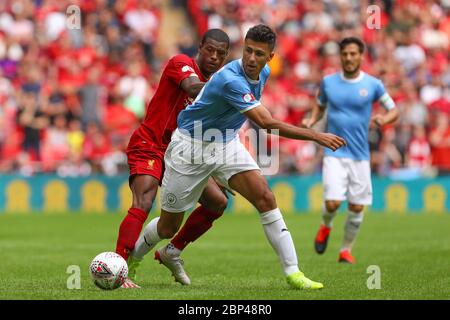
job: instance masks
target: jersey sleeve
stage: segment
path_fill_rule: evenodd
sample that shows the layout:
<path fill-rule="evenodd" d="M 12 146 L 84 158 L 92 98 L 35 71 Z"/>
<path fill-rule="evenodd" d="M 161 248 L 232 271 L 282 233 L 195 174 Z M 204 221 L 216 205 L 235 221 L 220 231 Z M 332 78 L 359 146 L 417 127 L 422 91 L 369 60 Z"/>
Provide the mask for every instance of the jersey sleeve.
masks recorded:
<path fill-rule="evenodd" d="M 325 81 L 323 78 L 320 83 L 320 84 L 316 99 L 317 104 L 322 108 L 325 108 L 327 104 L 328 99 L 327 98 L 325 90 Z"/>
<path fill-rule="evenodd" d="M 390 110 L 394 108 L 395 107 L 395 103 L 385 89 L 385 88 L 382 82 L 378 80 L 375 85 L 375 100 L 380 102 L 380 103 L 386 110 Z"/>
<path fill-rule="evenodd" d="M 194 69 L 192 59 L 187 56 L 183 55 L 177 55 L 169 61 L 165 71 L 167 77 L 179 86 L 183 80 L 189 77 L 198 77 L 198 76 Z"/>
<path fill-rule="evenodd" d="M 242 81 L 233 80 L 227 82 L 224 89 L 223 96 L 226 101 L 240 112 L 244 113 L 262 104 L 256 99 L 251 90 L 249 86 L 246 82 Z"/>

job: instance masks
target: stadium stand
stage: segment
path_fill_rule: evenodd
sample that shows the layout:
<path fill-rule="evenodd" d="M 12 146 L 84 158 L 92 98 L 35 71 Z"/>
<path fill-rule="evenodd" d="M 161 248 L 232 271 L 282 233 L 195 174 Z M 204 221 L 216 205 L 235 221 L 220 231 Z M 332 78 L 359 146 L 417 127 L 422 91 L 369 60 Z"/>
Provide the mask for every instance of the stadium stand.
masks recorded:
<path fill-rule="evenodd" d="M 127 171 L 125 149 L 130 135 L 144 114 L 146 104 L 152 96 L 163 66 L 169 57 L 178 52 L 195 55 L 197 38 L 209 28 L 221 27 L 229 34 L 233 44 L 230 59 L 239 57 L 243 35 L 250 26 L 263 22 L 273 27 L 278 33 L 277 53 L 271 64 L 272 73 L 263 101 L 276 117 L 297 125 L 311 109 L 320 79 L 325 75 L 339 70 L 340 61 L 337 43 L 342 37 L 353 35 L 361 37 L 367 45 L 363 69 L 382 79 L 401 112 L 401 118 L 396 125 L 380 130 L 371 127 L 372 170 L 379 175 L 389 175 L 394 172 L 450 175 L 450 49 L 450 1 L 435 1 L 365 1 L 343 0 L 338 1 L 202 0 L 171 1 L 170 8 L 184 11 L 191 25 L 171 33 L 161 32 L 163 1 L 153 0 L 96 0 L 3 0 L 0 7 L 0 172 L 16 172 L 26 175 L 42 172 L 55 172 L 63 176 L 82 176 L 97 172 L 112 175 Z M 282 140 L 280 144 L 281 165 L 279 174 L 313 174 L 320 170 L 321 152 L 313 143 Z M 67 29 L 67 9 L 71 4 L 81 8 L 81 29 Z M 379 29 L 367 24 L 373 13 L 365 10 L 370 5 L 376 5 L 380 10 Z M 175 47 L 161 45 L 168 37 L 177 42 Z"/>

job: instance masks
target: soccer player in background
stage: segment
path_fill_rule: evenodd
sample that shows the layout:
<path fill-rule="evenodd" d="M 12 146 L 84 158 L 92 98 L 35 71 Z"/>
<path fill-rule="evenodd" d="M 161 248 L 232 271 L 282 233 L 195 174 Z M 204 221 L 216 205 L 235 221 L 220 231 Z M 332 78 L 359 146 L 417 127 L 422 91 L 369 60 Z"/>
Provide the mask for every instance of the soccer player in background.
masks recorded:
<path fill-rule="evenodd" d="M 157 89 L 147 108 L 145 119 L 132 135 L 126 151 L 130 172 L 129 183 L 132 194 L 132 205 L 120 226 L 116 248 L 116 252 L 122 256 L 128 262 L 129 270 L 129 278 L 122 287 L 138 287 L 134 282 L 136 271 L 141 259 L 128 255 L 133 249 L 153 203 L 163 172 L 163 162 L 164 154 L 177 124 L 177 117 L 180 111 L 190 104 L 200 91 L 212 74 L 222 67 L 228 53 L 230 43 L 228 35 L 220 29 L 211 29 L 205 33 L 199 46 L 197 58 L 193 58 L 180 54 L 173 57 L 169 60 L 163 72 Z M 211 178 L 208 182 L 199 201 L 201 206 L 194 210 L 178 236 L 172 241 L 176 244 L 180 244 L 179 249 L 183 249 L 188 243 L 193 241 L 210 228 L 214 220 L 221 216 L 227 204 L 227 198 L 217 184 Z M 170 261 L 161 261 L 170 265 L 168 267 L 175 268 L 182 263 L 178 258 Z"/>
<path fill-rule="evenodd" d="M 315 239 L 315 251 L 320 254 L 325 252 L 330 232 L 332 228 L 332 221 L 342 201 L 348 200 L 348 216 L 345 223 L 343 241 L 339 256 L 338 262 L 355 263 L 351 250 L 362 223 L 364 206 L 372 205 L 372 190 L 368 133 L 370 121 L 374 122 L 378 127 L 394 122 L 398 117 L 398 111 L 393 100 L 386 91 L 382 82 L 378 79 L 360 70 L 364 51 L 364 44 L 360 39 L 353 37 L 342 39 L 339 45 L 342 71 L 324 77 L 321 82 L 316 105 L 314 107 L 310 118 L 303 120 L 303 126 L 310 128 L 321 119 L 327 109 L 327 131 L 345 138 L 348 144 L 335 152 L 326 149 L 323 162 L 324 208 L 321 225 Z M 384 114 L 375 114 L 371 119 L 372 109 L 372 103 L 377 101 L 388 111 Z"/>
<path fill-rule="evenodd" d="M 287 124 L 273 118 L 268 110 L 260 102 L 263 88 L 268 78 L 270 70 L 267 64 L 273 57 L 276 40 L 276 34 L 266 25 L 258 25 L 251 28 L 246 34 L 242 59 L 232 61 L 216 73 L 212 77 L 199 94 L 193 104 L 181 112 L 178 118 L 178 128 L 173 135 L 165 156 L 166 170 L 163 179 L 161 193 L 161 216 L 151 220 L 145 228 L 135 249 L 149 251 L 162 239 L 169 239 L 176 233 L 182 222 L 185 211 L 194 206 L 211 176 L 215 178 L 222 184 L 238 192 L 258 209 L 266 237 L 278 256 L 288 284 L 297 289 L 319 289 L 324 286 L 307 278 L 299 269 L 295 247 L 274 196 L 255 161 L 240 141 L 237 132 L 248 118 L 264 129 L 292 139 L 311 140 L 335 150 L 344 145 L 346 140 L 332 134 L 317 132 L 311 129 L 301 128 Z M 165 246 L 155 252 L 156 257 L 171 250 L 171 246 Z"/>

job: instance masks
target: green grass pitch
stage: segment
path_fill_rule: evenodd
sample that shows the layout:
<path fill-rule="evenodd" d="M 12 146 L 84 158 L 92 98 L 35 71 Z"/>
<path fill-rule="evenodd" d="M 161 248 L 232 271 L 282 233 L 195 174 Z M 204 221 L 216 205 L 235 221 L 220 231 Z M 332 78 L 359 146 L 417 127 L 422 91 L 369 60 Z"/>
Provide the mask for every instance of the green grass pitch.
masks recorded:
<path fill-rule="evenodd" d="M 381 213 L 367 213 L 353 252 L 357 261 L 356 265 L 337 264 L 338 252 L 342 238 L 345 215 L 340 213 L 335 220 L 327 252 L 320 257 L 313 250 L 313 239 L 320 221 L 320 214 L 286 214 L 285 219 L 295 242 L 301 268 L 312 279 L 324 282 L 324 290 L 314 292 L 293 290 L 287 286 L 276 256 L 265 238 L 257 214 L 225 214 L 208 233 L 188 247 L 183 254 L 186 269 L 192 280 L 192 286 L 184 287 L 174 282 L 168 271 L 154 260 L 152 252 L 144 261 L 138 273 L 138 282 L 143 289 L 104 291 L 96 288 L 90 280 L 88 272 L 89 263 L 94 256 L 103 251 L 114 251 L 117 232 L 123 215 L 117 214 L 100 215 L 81 213 L 58 215 L 34 214 L 22 215 L 0 214 L 0 248 L 2 260 L 0 266 L 0 299 L 245 299 L 417 299 L 450 299 L 450 214 L 435 215 L 421 214 L 400 215 Z M 67 290 L 67 267 L 71 265 L 78 265 L 81 269 L 81 289 Z M 379 266 L 381 273 L 381 289 L 368 290 L 367 279 L 372 275 L 366 271 L 371 264 Z"/>

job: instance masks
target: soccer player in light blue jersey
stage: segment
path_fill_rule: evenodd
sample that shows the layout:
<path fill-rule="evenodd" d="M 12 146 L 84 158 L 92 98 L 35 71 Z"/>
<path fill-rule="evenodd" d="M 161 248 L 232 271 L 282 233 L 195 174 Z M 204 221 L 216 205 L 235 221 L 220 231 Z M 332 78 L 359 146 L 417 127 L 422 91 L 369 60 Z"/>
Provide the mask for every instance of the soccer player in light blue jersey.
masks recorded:
<path fill-rule="evenodd" d="M 334 152 L 326 150 L 323 162 L 324 205 L 323 220 L 315 239 L 315 251 L 321 255 L 326 250 L 328 239 L 332 226 L 332 221 L 342 201 L 348 200 L 348 215 L 344 229 L 344 237 L 338 260 L 339 262 L 354 263 L 356 259 L 351 255 L 351 250 L 362 223 L 364 206 L 372 205 L 372 191 L 368 135 L 370 120 L 379 126 L 394 122 L 398 117 L 398 111 L 393 100 L 386 91 L 382 82 L 378 79 L 360 70 L 364 49 L 364 43 L 358 38 L 351 37 L 343 39 L 340 43 L 340 57 L 343 71 L 326 76 L 321 82 L 317 100 L 317 105 L 313 108 L 311 118 L 302 121 L 307 128 L 311 128 L 315 123 L 321 119 L 327 109 L 327 131 L 343 137 L 347 141 L 347 145 Z M 378 101 L 388 112 L 372 116 L 372 103 Z"/>
<path fill-rule="evenodd" d="M 295 247 L 274 196 L 254 159 L 240 142 L 237 132 L 248 118 L 267 131 L 278 132 L 280 136 L 302 140 L 311 140 L 331 149 L 335 150 L 345 145 L 345 140 L 333 134 L 317 132 L 311 129 L 295 127 L 272 118 L 270 112 L 259 102 L 270 71 L 267 63 L 273 58 L 276 39 L 275 33 L 266 25 L 257 25 L 249 30 L 245 38 L 243 58 L 229 63 L 215 74 L 206 84 L 193 103 L 180 113 L 178 120 L 178 128 L 173 135 L 165 156 L 166 169 L 162 183 L 161 202 L 161 216 L 149 222 L 134 249 L 146 253 L 162 239 L 171 238 L 177 231 L 182 223 L 185 212 L 196 204 L 208 180 L 212 176 L 221 184 L 238 192 L 258 209 L 265 235 L 279 258 L 284 274 L 289 285 L 298 289 L 321 289 L 323 285 L 307 278 L 299 269 Z M 155 255 L 178 255 L 171 245 L 156 250 Z"/>

